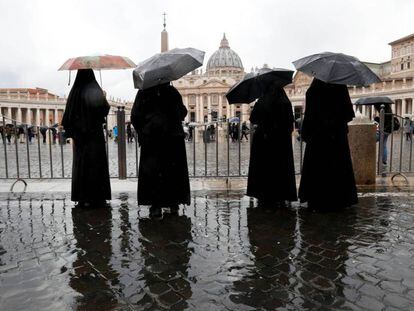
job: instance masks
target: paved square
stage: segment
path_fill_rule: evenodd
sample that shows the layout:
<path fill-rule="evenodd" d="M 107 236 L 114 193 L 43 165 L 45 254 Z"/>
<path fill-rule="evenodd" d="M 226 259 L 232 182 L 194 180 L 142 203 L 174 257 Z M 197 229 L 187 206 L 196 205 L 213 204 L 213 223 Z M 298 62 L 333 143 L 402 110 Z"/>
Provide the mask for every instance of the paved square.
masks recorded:
<path fill-rule="evenodd" d="M 252 207 L 252 202 L 240 193 L 194 193 L 192 206 L 181 208 L 179 216 L 166 215 L 162 220 L 149 220 L 147 207 L 137 207 L 135 195 L 121 194 L 112 202 L 112 209 L 85 210 L 73 209 L 68 194 L 25 194 L 21 197 L 3 194 L 0 199 L 0 305 L 2 310 L 181 310 L 185 309 L 196 310 L 306 310 L 313 309 L 334 310 L 412 310 L 414 302 L 414 197 L 410 194 L 366 194 L 361 197 L 359 206 L 339 213 L 325 214 L 312 213 L 297 204 L 286 210 L 266 211 Z"/>

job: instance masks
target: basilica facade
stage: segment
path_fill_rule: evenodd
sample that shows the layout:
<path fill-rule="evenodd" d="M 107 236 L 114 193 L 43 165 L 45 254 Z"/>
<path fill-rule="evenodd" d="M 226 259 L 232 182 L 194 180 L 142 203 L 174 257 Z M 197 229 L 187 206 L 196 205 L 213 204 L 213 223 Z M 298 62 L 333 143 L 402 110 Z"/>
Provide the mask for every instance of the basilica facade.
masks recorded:
<path fill-rule="evenodd" d="M 205 71 L 201 69 L 196 70 L 176 81 L 173 84 L 178 90 L 182 96 L 184 104 L 188 110 L 188 114 L 186 118 L 187 122 L 203 123 L 219 121 L 224 121 L 233 117 L 237 117 L 242 121 L 247 121 L 250 113 L 250 105 L 230 105 L 225 96 L 226 92 L 236 83 L 244 77 L 245 73 L 241 59 L 237 53 L 230 48 L 229 42 L 224 34 L 218 49 L 212 54 L 208 60 Z"/>

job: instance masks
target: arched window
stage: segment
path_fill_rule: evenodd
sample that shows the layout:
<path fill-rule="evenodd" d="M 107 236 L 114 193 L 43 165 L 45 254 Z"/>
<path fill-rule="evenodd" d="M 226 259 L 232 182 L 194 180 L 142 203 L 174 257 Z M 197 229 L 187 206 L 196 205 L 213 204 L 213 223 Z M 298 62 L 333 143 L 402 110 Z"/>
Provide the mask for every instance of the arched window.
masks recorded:
<path fill-rule="evenodd" d="M 189 97 L 189 104 L 192 105 L 196 105 L 196 95 L 194 94 L 190 94 Z"/>

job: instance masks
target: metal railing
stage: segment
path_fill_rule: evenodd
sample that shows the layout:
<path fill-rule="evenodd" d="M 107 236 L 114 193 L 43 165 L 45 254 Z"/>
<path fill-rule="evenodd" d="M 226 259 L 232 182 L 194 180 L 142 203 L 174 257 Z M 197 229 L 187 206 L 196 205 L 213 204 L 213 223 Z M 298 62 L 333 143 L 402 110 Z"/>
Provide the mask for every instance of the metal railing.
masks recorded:
<path fill-rule="evenodd" d="M 55 128 L 38 125 L 20 123 L 5 116 L 0 116 L 1 124 L 2 152 L 0 149 L 0 179 L 67 179 L 72 177 L 72 144 L 70 139 L 66 139 L 63 128 L 59 127 Z M 222 177 L 242 177 L 247 176 L 253 130 L 251 127 L 247 135 L 242 135 L 242 126 L 239 122 L 234 124 L 235 133 L 231 135 L 229 122 L 217 121 L 206 124 L 195 124 L 191 126 L 192 135 L 188 134 L 185 140 L 189 176 L 201 178 Z M 117 136 L 112 125 L 104 124 L 103 129 L 105 136 L 106 150 L 108 157 L 108 164 L 111 178 L 137 178 L 139 174 L 139 167 L 140 149 L 134 129 L 127 130 L 127 124 L 130 119 L 123 107 L 119 107 L 115 115 L 108 116 L 108 119 L 116 120 Z M 295 151 L 296 173 L 300 173 L 303 155 L 303 143 L 293 136 L 293 142 Z"/>
<path fill-rule="evenodd" d="M 392 175 L 392 177 L 401 176 L 407 180 L 406 174 L 413 173 L 413 134 L 414 122 L 409 118 L 391 113 L 386 113 L 383 106 L 380 111 L 377 135 L 378 145 L 377 174 L 383 176 Z M 390 129 L 385 128 L 386 119 L 391 120 Z M 394 127 L 398 122 L 400 126 L 398 130 Z"/>

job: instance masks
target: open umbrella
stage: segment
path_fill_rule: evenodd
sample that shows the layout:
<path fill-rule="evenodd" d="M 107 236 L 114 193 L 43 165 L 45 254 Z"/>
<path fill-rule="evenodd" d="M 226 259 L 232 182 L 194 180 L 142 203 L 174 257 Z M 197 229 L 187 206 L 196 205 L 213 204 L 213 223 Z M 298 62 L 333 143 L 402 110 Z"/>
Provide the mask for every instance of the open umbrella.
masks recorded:
<path fill-rule="evenodd" d="M 382 80 L 364 64 L 355 57 L 340 53 L 324 52 L 325 53 L 314 54 L 300 59 L 293 62 L 294 65 L 297 70 L 312 76 L 327 83 L 362 86 L 365 86 L 382 81 Z"/>
<path fill-rule="evenodd" d="M 292 82 L 293 71 L 285 69 L 277 69 L 263 68 L 258 71 L 254 73 L 250 73 L 245 76 L 241 81 L 237 83 L 227 92 L 226 96 L 230 104 L 243 103 L 250 103 L 263 95 L 263 91 L 267 89 L 268 86 L 272 84 L 276 84 L 282 87 Z"/>
<path fill-rule="evenodd" d="M 68 70 L 91 69 L 106 70 L 134 68 L 136 65 L 127 57 L 112 55 L 101 55 L 99 56 L 82 56 L 68 59 L 58 70 Z"/>
<path fill-rule="evenodd" d="M 367 105 L 386 104 L 394 104 L 394 102 L 388 97 L 385 96 L 381 97 L 368 97 L 360 98 L 353 104 L 356 105 Z"/>
<path fill-rule="evenodd" d="M 178 79 L 188 73 L 203 65 L 204 52 L 193 48 L 189 48 L 179 49 L 177 48 L 172 50 L 157 54 L 145 60 L 139 64 L 133 72 L 134 87 L 142 90 Z"/>
<path fill-rule="evenodd" d="M 234 123 L 239 123 L 240 121 L 239 117 L 233 117 L 229 119 L 229 122 Z"/>

